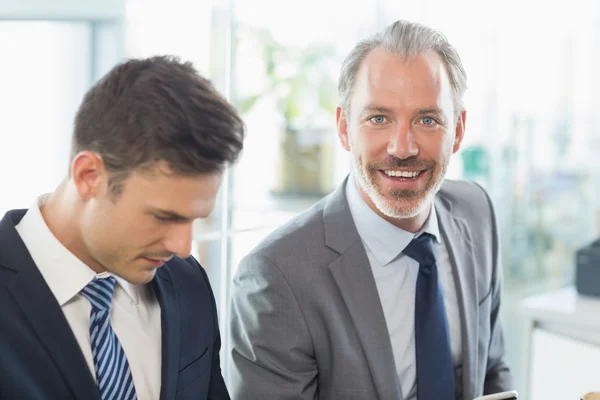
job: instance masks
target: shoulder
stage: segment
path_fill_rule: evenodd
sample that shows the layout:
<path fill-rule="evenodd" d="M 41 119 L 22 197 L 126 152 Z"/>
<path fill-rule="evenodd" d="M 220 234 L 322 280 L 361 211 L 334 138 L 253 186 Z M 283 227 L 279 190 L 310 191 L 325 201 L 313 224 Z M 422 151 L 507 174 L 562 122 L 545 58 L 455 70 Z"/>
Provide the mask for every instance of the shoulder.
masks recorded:
<path fill-rule="evenodd" d="M 212 295 L 212 292 L 207 274 L 205 270 L 192 255 L 184 259 L 177 257 L 173 257 L 167 264 L 160 268 L 167 268 L 169 271 L 158 271 L 158 274 L 167 279 L 172 279 L 176 290 L 179 296 L 199 296 L 204 297 L 208 294 Z"/>
<path fill-rule="evenodd" d="M 286 259 L 294 259 L 301 258 L 307 255 L 306 249 L 310 249 L 314 252 L 320 253 L 318 249 L 325 248 L 325 231 L 323 217 L 324 209 L 327 198 L 325 198 L 316 203 L 310 208 L 294 217 L 282 225 L 275 229 L 260 242 L 249 254 L 249 256 L 262 256 L 273 261 L 280 261 Z"/>
<path fill-rule="evenodd" d="M 442 186 L 438 194 L 438 199 L 451 209 L 453 215 L 469 220 L 474 218 L 489 217 L 493 217 L 493 205 L 490 197 L 487 191 L 477 183 L 472 181 L 456 180 L 446 180 Z"/>

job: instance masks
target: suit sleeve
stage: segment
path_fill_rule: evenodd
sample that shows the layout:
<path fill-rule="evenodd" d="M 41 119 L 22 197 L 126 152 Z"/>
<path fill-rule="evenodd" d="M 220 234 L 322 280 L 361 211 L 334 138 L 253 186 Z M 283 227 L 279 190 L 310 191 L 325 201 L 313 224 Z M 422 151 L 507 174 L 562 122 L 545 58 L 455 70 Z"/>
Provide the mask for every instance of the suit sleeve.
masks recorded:
<path fill-rule="evenodd" d="M 212 307 L 214 335 L 211 372 L 208 395 L 208 400 L 229 400 L 230 398 L 228 391 L 223 378 L 220 363 L 220 355 L 221 343 L 217 309 L 216 308 L 216 302 L 214 296 L 206 271 L 196 262 L 196 263 L 202 272 L 210 291 Z"/>
<path fill-rule="evenodd" d="M 484 387 L 484 394 L 490 394 L 514 389 L 512 376 L 509 368 L 505 361 L 505 351 L 503 330 L 500 321 L 499 311 L 500 311 L 502 288 L 502 267 L 499 236 L 496 218 L 493 206 L 490 198 L 484 190 L 485 195 L 489 204 L 492 226 L 493 269 L 492 274 L 492 302 L 490 318 L 490 323 L 491 331 Z"/>
<path fill-rule="evenodd" d="M 315 399 L 317 395 L 317 369 L 311 336 L 301 309 L 290 286 L 276 265 L 267 258 L 257 254 L 252 254 L 242 259 L 233 282 L 230 329 L 231 335 L 230 389 L 234 400 L 303 399 Z"/>

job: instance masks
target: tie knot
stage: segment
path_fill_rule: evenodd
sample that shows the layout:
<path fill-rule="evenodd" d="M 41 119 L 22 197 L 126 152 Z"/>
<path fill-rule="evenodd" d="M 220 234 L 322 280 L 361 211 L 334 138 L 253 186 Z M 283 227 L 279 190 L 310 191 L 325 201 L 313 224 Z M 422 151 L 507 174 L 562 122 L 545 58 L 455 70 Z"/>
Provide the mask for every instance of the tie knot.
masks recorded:
<path fill-rule="evenodd" d="M 411 258 L 415 260 L 422 266 L 434 266 L 436 261 L 435 256 L 433 244 L 433 237 L 432 235 L 424 233 L 419 236 L 413 239 L 403 251 L 404 254 Z"/>
<path fill-rule="evenodd" d="M 114 290 L 116 281 L 113 276 L 106 278 L 94 278 L 81 292 L 84 297 L 86 297 L 93 307 L 99 310 L 110 310 Z"/>

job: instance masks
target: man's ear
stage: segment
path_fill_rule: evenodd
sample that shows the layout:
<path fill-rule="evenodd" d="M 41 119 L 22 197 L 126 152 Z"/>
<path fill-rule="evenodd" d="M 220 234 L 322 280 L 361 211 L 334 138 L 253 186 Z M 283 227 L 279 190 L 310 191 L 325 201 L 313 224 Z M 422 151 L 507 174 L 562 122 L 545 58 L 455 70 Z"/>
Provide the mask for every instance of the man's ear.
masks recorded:
<path fill-rule="evenodd" d="M 460 146 L 464 137 L 465 130 L 466 126 L 466 110 L 463 110 L 457 119 L 455 131 L 455 138 L 453 146 L 453 153 L 456 153 L 460 148 Z"/>
<path fill-rule="evenodd" d="M 346 151 L 350 151 L 350 147 L 348 133 L 348 126 L 347 115 L 339 105 L 336 109 L 336 121 L 338 136 L 343 147 Z"/>
<path fill-rule="evenodd" d="M 108 181 L 107 173 L 102 158 L 97 153 L 89 151 L 82 151 L 73 158 L 71 165 L 71 177 L 74 183 L 80 197 L 85 200 L 92 198 L 105 191 Z"/>

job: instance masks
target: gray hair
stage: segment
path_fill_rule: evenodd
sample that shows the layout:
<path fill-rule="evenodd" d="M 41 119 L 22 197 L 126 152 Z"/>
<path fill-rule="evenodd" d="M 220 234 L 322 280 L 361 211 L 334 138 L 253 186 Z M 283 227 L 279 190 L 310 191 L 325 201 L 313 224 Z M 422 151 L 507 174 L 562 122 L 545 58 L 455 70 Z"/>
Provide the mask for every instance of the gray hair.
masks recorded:
<path fill-rule="evenodd" d="M 458 53 L 442 33 L 421 24 L 407 21 L 399 20 L 390 25 L 383 31 L 361 41 L 356 45 L 344 61 L 341 70 L 338 87 L 338 93 L 341 101 L 340 106 L 348 116 L 350 108 L 350 101 L 357 74 L 364 59 L 371 50 L 380 47 L 394 54 L 409 58 L 418 56 L 428 51 L 435 51 L 444 60 L 453 92 L 455 110 L 457 115 L 464 110 L 463 97 L 467 87 L 467 77 Z"/>

